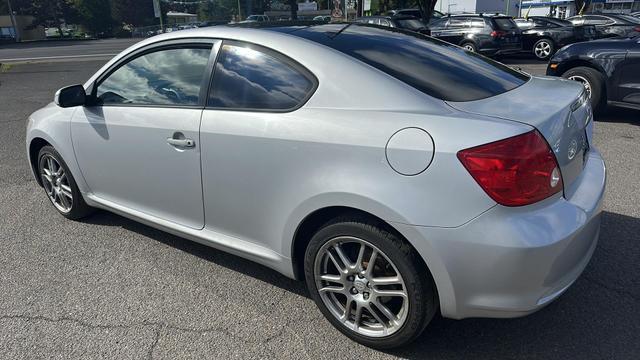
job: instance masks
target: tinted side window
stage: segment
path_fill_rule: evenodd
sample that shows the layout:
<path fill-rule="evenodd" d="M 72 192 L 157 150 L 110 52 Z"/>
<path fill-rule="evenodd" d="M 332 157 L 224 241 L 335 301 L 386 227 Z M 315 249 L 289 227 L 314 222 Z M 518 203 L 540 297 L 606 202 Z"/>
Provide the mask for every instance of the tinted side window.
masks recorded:
<path fill-rule="evenodd" d="M 472 18 L 471 21 L 471 27 L 476 28 L 482 28 L 485 26 L 485 22 L 484 19 L 480 18 Z"/>
<path fill-rule="evenodd" d="M 303 37 L 335 49 L 378 69 L 435 98 L 452 101 L 471 101 L 498 95 L 524 84 L 530 77 L 483 56 L 467 52 L 459 47 L 413 32 L 356 25 L 328 24 L 320 28 L 302 29 L 291 33 L 291 35 Z"/>
<path fill-rule="evenodd" d="M 298 66 L 268 51 L 263 51 L 257 48 L 234 43 L 235 44 L 224 44 L 218 57 L 208 102 L 208 106 L 220 108 L 243 109 L 287 110 L 298 107 L 308 96 L 315 86 L 312 80 L 300 70 Z"/>
<path fill-rule="evenodd" d="M 143 55 L 135 58 L 117 69 L 98 85 L 96 94 L 99 103 L 106 104 L 164 105 L 182 105 L 187 106 L 198 105 L 199 94 L 211 50 L 210 48 L 179 48 L 161 50 Z"/>
<path fill-rule="evenodd" d="M 451 18 L 447 27 L 450 28 L 463 28 L 468 27 L 470 22 L 468 18 L 463 18 L 453 17 L 455 18 Z"/>

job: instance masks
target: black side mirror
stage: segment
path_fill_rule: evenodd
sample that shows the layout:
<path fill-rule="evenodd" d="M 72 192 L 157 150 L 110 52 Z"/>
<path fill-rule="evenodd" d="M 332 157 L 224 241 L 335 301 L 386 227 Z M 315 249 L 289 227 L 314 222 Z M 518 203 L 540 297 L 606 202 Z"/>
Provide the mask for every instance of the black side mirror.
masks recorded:
<path fill-rule="evenodd" d="M 86 95 L 84 87 L 81 85 L 74 85 L 65 87 L 57 91 L 54 98 L 54 102 L 59 106 L 64 108 L 85 105 L 86 101 Z"/>

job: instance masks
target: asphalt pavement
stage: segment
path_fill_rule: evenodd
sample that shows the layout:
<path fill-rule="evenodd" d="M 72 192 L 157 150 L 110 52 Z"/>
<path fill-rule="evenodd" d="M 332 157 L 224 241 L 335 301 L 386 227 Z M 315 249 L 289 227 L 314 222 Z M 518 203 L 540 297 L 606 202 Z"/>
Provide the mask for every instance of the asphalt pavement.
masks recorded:
<path fill-rule="evenodd" d="M 0 76 L 0 359 L 99 358 L 105 359 L 146 358 L 163 359 L 196 358 L 282 358 L 373 359 L 384 358 L 441 359 L 637 359 L 640 353 L 640 124 L 640 112 L 609 108 L 595 120 L 595 143 L 607 161 L 609 177 L 599 246 L 585 272 L 561 298 L 533 315 L 516 319 L 469 319 L 458 321 L 436 317 L 420 338 L 410 346 L 385 353 L 370 349 L 346 339 L 323 318 L 302 284 L 252 262 L 173 236 L 102 210 L 84 221 L 69 221 L 58 215 L 30 174 L 25 153 L 24 136 L 27 115 L 52 100 L 55 90 L 66 85 L 83 82 L 106 61 L 67 59 L 61 62 L 2 65 Z M 544 64 L 524 62 L 511 64 L 538 73 Z"/>

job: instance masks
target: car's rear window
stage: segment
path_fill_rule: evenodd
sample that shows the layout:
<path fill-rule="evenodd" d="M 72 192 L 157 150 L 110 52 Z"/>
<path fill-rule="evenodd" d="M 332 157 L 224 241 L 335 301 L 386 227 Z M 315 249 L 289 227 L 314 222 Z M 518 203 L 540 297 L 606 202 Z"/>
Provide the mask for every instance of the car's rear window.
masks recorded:
<path fill-rule="evenodd" d="M 492 19 L 494 23 L 495 23 L 499 30 L 509 30 L 516 29 L 517 27 L 516 23 L 514 22 L 512 18 L 505 17 L 503 18 L 494 18 Z"/>
<path fill-rule="evenodd" d="M 355 24 L 328 24 L 303 28 L 290 33 L 325 45 L 355 58 L 384 72 L 433 97 L 449 101 L 469 101 L 481 99 L 504 93 L 525 83 L 530 77 L 485 57 L 466 51 L 459 47 L 413 32 Z"/>

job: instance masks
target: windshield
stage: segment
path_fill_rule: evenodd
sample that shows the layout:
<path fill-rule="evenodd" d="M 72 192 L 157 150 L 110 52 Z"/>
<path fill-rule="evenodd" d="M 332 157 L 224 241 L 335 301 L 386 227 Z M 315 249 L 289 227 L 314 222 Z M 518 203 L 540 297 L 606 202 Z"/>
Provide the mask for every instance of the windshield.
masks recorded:
<path fill-rule="evenodd" d="M 459 47 L 413 32 L 389 28 L 381 28 L 368 25 L 353 23 L 349 25 L 339 24 L 331 24 L 307 27 L 290 33 L 322 44 L 344 53 L 384 72 L 428 95 L 447 101 L 472 101 L 497 95 L 513 89 L 525 83 L 530 77 L 483 56 L 468 52 Z"/>
<path fill-rule="evenodd" d="M 401 28 L 412 30 L 417 30 L 425 28 L 425 26 L 420 20 L 416 19 L 403 19 L 401 20 L 397 20 L 397 21 Z"/>
<path fill-rule="evenodd" d="M 247 20 L 259 20 L 259 16 L 257 15 L 252 15 L 248 17 Z"/>

